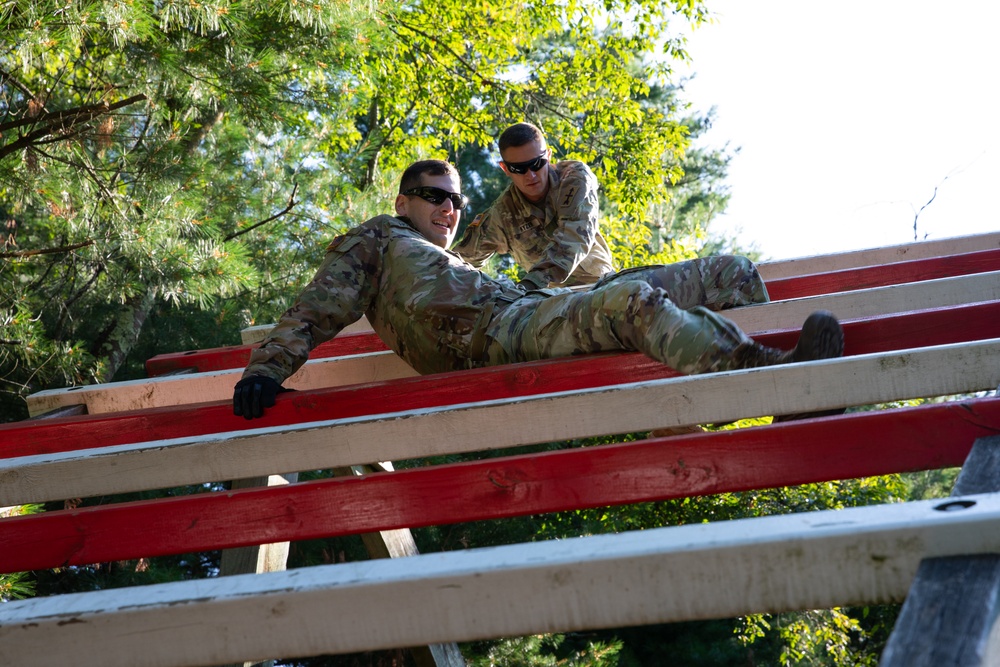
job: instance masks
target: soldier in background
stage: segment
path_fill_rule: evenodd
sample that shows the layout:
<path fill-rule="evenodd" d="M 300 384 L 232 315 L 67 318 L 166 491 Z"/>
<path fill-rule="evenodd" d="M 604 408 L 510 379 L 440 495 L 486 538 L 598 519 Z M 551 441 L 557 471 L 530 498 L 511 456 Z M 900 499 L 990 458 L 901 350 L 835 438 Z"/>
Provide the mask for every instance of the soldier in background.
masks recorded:
<path fill-rule="evenodd" d="M 485 213 L 478 215 L 470 222 L 463 239 L 452 249 L 477 268 L 495 254 L 510 254 L 527 273 L 520 282 L 527 290 L 553 286 L 568 286 L 593 283 L 614 269 L 611 252 L 599 229 L 598 182 L 587 164 L 572 159 L 551 163 L 551 151 L 541 131 L 530 123 L 519 123 L 507 128 L 499 137 L 500 167 L 512 182 Z"/>
<path fill-rule="evenodd" d="M 693 284 L 684 263 L 638 269 L 606 279 L 598 286 L 580 291 L 563 288 L 528 290 L 506 279 L 492 279 L 447 249 L 456 235 L 461 212 L 468 204 L 456 169 L 446 161 L 428 160 L 415 163 L 404 172 L 395 202 L 396 216 L 378 215 L 333 240 L 315 277 L 252 355 L 234 394 L 234 414 L 252 420 L 274 404 L 281 383 L 305 363 L 313 349 L 365 315 L 383 342 L 419 373 L 426 374 L 589 353 L 620 350 L 639 351 L 686 374 L 756 367 L 840 356 L 844 345 L 841 327 L 830 313 L 815 313 L 807 319 L 795 350 L 785 352 L 759 345 L 728 320 L 699 303 L 709 287 Z M 717 302 L 734 307 L 751 303 L 751 296 L 737 287 L 711 285 Z M 669 291 L 651 286 L 651 281 L 670 286 Z"/>
<path fill-rule="evenodd" d="M 531 123 L 517 123 L 504 130 L 499 137 L 500 167 L 512 182 L 485 213 L 477 215 L 453 250 L 478 269 L 494 254 L 510 254 L 526 272 L 519 284 L 527 289 L 592 284 L 615 273 L 612 255 L 599 227 L 598 181 L 590 168 L 582 162 L 573 160 L 551 161 L 551 151 L 541 130 Z M 744 285 L 739 289 L 750 294 L 751 303 L 768 302 L 767 291 L 753 262 L 742 256 L 720 255 L 683 262 L 683 269 L 689 273 L 687 285 Z M 698 303 L 714 310 L 724 307 L 710 291 Z M 674 293 L 652 275 L 652 286 L 667 289 L 673 299 Z"/>

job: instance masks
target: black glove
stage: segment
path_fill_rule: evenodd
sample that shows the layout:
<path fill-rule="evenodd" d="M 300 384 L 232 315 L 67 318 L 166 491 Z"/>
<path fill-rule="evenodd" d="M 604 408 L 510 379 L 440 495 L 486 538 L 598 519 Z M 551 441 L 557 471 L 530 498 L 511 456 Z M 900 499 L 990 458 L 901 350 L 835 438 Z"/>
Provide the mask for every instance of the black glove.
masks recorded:
<path fill-rule="evenodd" d="M 271 378 L 263 376 L 250 376 L 239 381 L 235 386 L 233 401 L 233 413 L 237 416 L 242 416 L 248 420 L 261 417 L 264 412 L 264 408 L 269 408 L 275 405 L 276 395 L 283 389 L 278 382 Z"/>

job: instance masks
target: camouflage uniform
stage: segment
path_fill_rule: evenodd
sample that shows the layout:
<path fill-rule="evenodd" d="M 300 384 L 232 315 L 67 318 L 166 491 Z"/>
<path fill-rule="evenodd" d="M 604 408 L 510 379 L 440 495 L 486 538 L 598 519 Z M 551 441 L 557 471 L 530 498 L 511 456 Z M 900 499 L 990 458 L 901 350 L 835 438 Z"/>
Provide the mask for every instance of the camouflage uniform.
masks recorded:
<path fill-rule="evenodd" d="M 463 237 L 452 249 L 475 267 L 480 267 L 495 253 L 512 255 L 515 261 L 529 271 L 522 281 L 528 289 L 551 286 L 567 286 L 593 283 L 613 269 L 612 256 L 605 240 L 600 233 L 598 219 L 598 183 L 592 171 L 582 162 L 566 160 L 551 165 L 548 172 L 549 190 L 543 202 L 531 203 L 512 183 L 486 213 L 478 215 L 469 225 Z"/>
<path fill-rule="evenodd" d="M 718 283 L 717 276 L 702 273 L 704 261 L 638 269 L 609 277 L 596 287 L 580 291 L 563 288 L 526 291 L 507 280 L 494 280 L 469 265 L 458 256 L 433 244 L 403 220 L 383 214 L 334 239 L 316 275 L 258 349 L 254 350 L 243 376 L 263 375 L 281 382 L 307 361 L 310 351 L 365 314 L 382 340 L 420 374 L 449 371 L 513 362 L 611 350 L 638 350 L 686 374 L 733 368 L 732 351 L 751 340 L 727 320 L 700 305 L 709 294 L 718 308 L 750 304 L 762 285 L 759 277 L 727 288 Z"/>

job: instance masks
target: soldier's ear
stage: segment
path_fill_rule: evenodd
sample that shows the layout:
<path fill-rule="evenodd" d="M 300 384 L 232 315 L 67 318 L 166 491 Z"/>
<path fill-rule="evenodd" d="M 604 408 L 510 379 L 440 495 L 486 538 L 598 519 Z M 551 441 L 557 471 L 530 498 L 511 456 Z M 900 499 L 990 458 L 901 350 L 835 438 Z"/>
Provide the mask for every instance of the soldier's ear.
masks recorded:
<path fill-rule="evenodd" d="M 399 194 L 395 200 L 395 210 L 397 215 L 403 217 L 407 217 L 407 209 L 408 199 L 405 195 Z"/>

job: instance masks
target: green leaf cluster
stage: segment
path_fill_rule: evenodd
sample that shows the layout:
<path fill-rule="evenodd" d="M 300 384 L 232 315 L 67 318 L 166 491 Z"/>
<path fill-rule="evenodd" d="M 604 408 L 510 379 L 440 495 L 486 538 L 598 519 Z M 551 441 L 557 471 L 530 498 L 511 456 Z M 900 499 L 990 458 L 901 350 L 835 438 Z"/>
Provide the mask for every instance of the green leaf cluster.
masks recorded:
<path fill-rule="evenodd" d="M 417 158 L 446 157 L 458 163 L 477 211 L 485 207 L 504 185 L 492 148 L 495 136 L 510 123 L 528 119 L 543 128 L 558 158 L 583 159 L 598 173 L 606 233 L 620 266 L 668 262 L 705 253 L 710 223 L 727 201 L 723 180 L 731 152 L 699 149 L 695 142 L 711 123 L 711 115 L 690 115 L 680 102 L 670 66 L 684 53 L 683 31 L 708 17 L 698 0 L 565 0 L 485 0 L 474 7 L 454 0 L 275 0 L 10 1 L 0 8 L 0 421 L 25 418 L 24 396 L 43 389 L 139 377 L 143 360 L 156 354 L 237 343 L 239 328 L 273 321 L 314 269 L 331 237 L 390 206 L 400 169 Z M 509 639 L 469 646 L 475 664 L 655 664 L 659 655 L 690 656 L 686 664 L 730 664 L 749 655 L 811 657 L 819 644 L 842 648 L 865 627 L 837 614 L 782 620 L 772 628 L 735 621 Z M 888 501 L 907 492 L 892 478 L 555 514 L 414 531 L 424 552 Z M 2 598 L 46 594 L 212 575 L 218 554 L 201 554 L 2 577 Z M 292 566 L 364 557 L 356 538 L 293 544 Z M 749 647 L 737 639 L 740 628 L 759 640 Z M 936 487 L 942 480 L 927 478 L 922 488 Z"/>
<path fill-rule="evenodd" d="M 46 388 L 120 379 L 140 367 L 133 350 L 177 351 L 177 347 L 150 334 L 145 323 L 172 308 L 222 312 L 242 324 L 272 321 L 311 273 L 332 235 L 391 206 L 398 171 L 413 160 L 434 155 L 459 160 L 471 150 L 488 153 L 499 130 L 524 118 L 542 124 L 562 157 L 581 157 L 596 166 L 608 203 L 629 226 L 645 224 L 654 205 L 670 200 L 664 183 L 676 178 L 688 135 L 674 105 L 655 100 L 673 59 L 684 57 L 682 33 L 707 18 L 702 3 L 576 0 L 564 3 L 491 0 L 473 9 L 460 2 L 397 1 L 245 2 L 66 2 L 4 2 L 0 17 L 0 219 L 4 227 L 0 254 L 0 402 L 5 420 L 24 417 L 21 396 Z M 470 172 L 467 183 L 490 178 Z"/>

